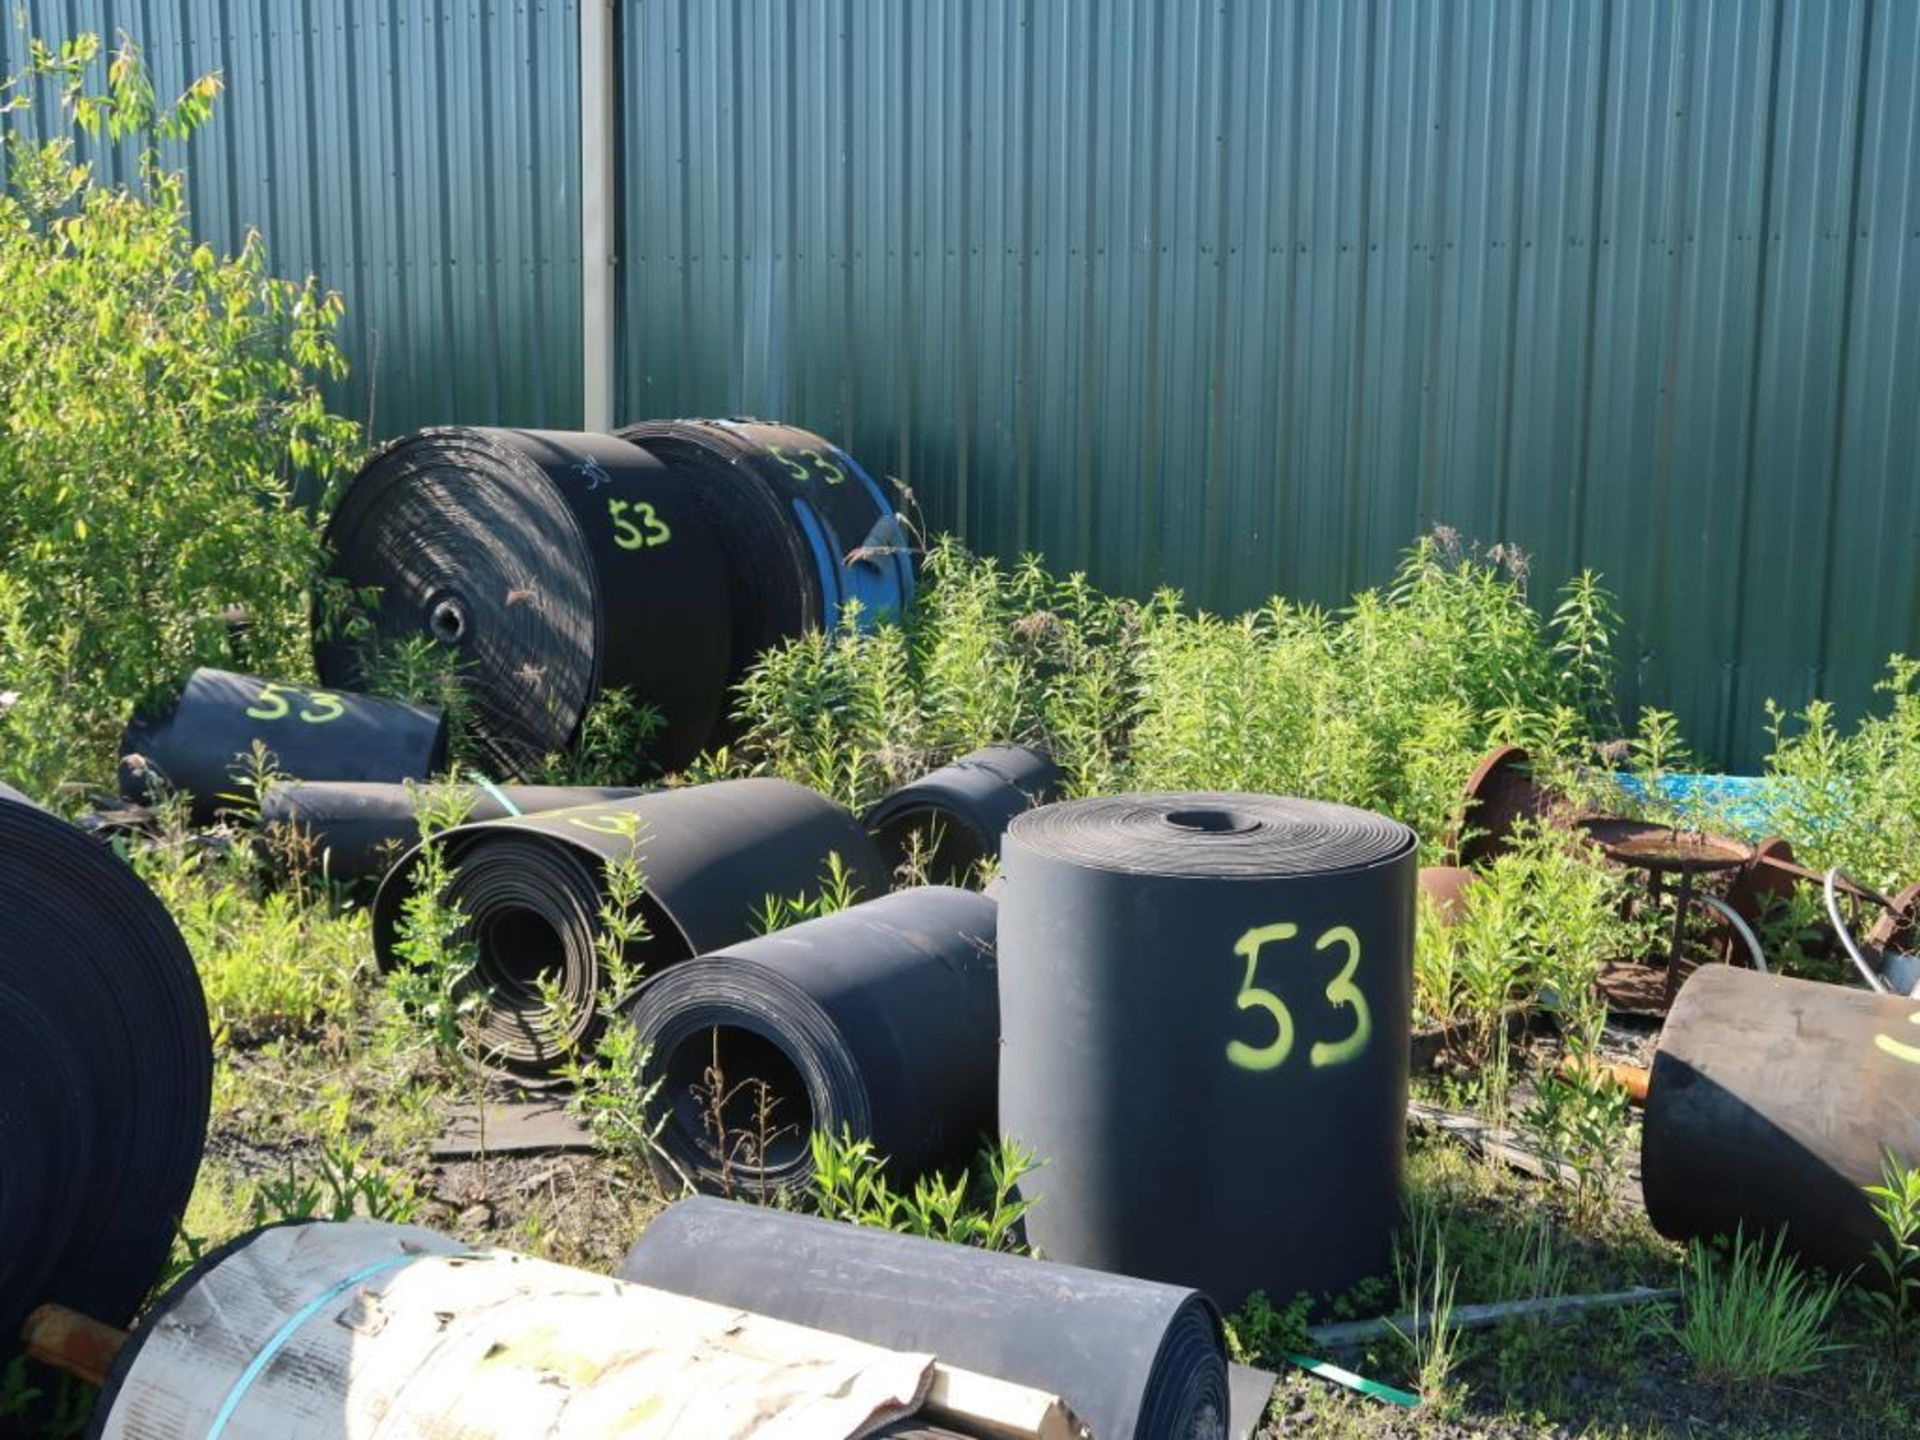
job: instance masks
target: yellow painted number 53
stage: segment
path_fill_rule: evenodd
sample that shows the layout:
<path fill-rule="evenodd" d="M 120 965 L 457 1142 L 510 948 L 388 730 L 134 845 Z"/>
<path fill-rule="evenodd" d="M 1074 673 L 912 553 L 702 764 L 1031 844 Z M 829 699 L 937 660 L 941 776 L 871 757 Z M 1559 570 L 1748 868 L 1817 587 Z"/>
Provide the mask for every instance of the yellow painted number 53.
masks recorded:
<path fill-rule="evenodd" d="M 1258 1011 L 1270 1018 L 1273 1034 L 1262 1045 L 1236 1038 L 1226 1045 L 1227 1060 L 1238 1068 L 1257 1072 L 1275 1069 L 1285 1062 L 1294 1048 L 1295 1024 L 1291 1011 L 1278 995 L 1255 984 L 1262 948 L 1297 937 L 1298 925 L 1281 922 L 1249 929 L 1235 944 L 1234 952 L 1245 960 L 1245 974 L 1235 1002 L 1237 1011 Z M 1355 932 L 1348 926 L 1334 926 L 1321 933 L 1312 946 L 1317 953 L 1338 947 L 1344 952 L 1344 965 L 1322 990 L 1330 1011 L 1351 1010 L 1350 1028 L 1344 1038 L 1314 1043 L 1307 1056 L 1312 1069 L 1325 1068 L 1350 1062 L 1365 1053 L 1371 1034 L 1371 1015 L 1364 995 L 1354 980 L 1361 958 L 1361 944 Z"/>

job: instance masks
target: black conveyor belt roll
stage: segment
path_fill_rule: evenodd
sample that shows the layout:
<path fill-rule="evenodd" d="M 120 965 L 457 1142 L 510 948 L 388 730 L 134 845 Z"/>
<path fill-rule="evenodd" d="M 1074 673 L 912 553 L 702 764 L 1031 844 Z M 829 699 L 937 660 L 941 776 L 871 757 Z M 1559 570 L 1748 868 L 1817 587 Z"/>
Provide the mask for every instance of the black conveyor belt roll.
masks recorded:
<path fill-rule="evenodd" d="M 379 591 L 370 630 L 317 637 L 316 666 L 329 683 L 357 684 L 375 651 L 411 636 L 433 637 L 455 657 L 472 699 L 473 734 L 494 770 L 518 776 L 570 744 L 589 705 L 602 691 L 620 688 L 659 711 L 664 723 L 643 758 L 662 769 L 680 768 L 705 745 L 721 712 L 732 665 L 729 563 L 691 480 L 678 469 L 617 438 L 589 433 L 471 428 L 421 430 L 383 448 L 358 473 L 328 525 L 332 578 L 352 592 Z"/>
<path fill-rule="evenodd" d="M 447 723 L 440 708 L 333 690 L 322 690 L 202 667 L 195 670 L 170 706 L 134 714 L 123 736 L 119 783 L 128 800 L 145 801 L 169 790 L 191 795 L 191 814 L 197 823 L 211 823 L 218 811 L 236 802 L 245 809 L 257 798 L 246 791 L 255 743 L 265 747 L 275 773 L 302 779 L 383 782 L 426 779 L 446 765 Z"/>
<path fill-rule="evenodd" d="M 1262 795 L 1190 793 L 1118 796 L 1048 805 L 1015 818 L 1003 839 L 999 958 L 1002 1023 L 1000 1129 L 1043 1157 L 1028 1233 L 1042 1253 L 1064 1261 L 1202 1287 L 1229 1309 L 1260 1288 L 1272 1296 L 1339 1295 L 1385 1268 L 1399 1209 L 1408 1071 L 1416 838 L 1404 825 L 1352 807 Z"/>
<path fill-rule="evenodd" d="M 836 854 L 858 895 L 883 893 L 887 876 L 870 839 L 846 810 L 811 789 L 776 779 L 754 778 L 658 791 L 627 800 L 464 825 L 441 837 L 455 872 L 447 898 L 462 909 L 477 951 L 472 983 L 492 992 L 470 1020 L 482 1063 L 529 1080 L 551 1079 L 561 1057 L 555 1042 L 584 1040 L 592 1033 L 603 977 L 594 942 L 601 929 L 603 867 L 609 860 L 636 855 L 645 882 L 641 908 L 648 936 L 626 955 L 645 975 L 692 955 L 730 945 L 752 935 L 766 899 L 818 891 Z M 373 906 L 374 941 L 383 969 L 398 965 L 402 906 L 411 889 L 416 848 L 383 879 Z M 570 1027 L 558 1035 L 535 982 L 545 975 L 559 982 Z"/>
<path fill-rule="evenodd" d="M 1015 815 L 1058 798 L 1064 778 L 1049 756 L 1029 747 L 1002 743 L 977 749 L 892 792 L 868 810 L 862 821 L 879 842 L 884 857 L 897 873 L 916 859 L 934 883 L 963 884 L 976 879 L 982 863 L 997 858 L 1001 836 Z"/>
<path fill-rule="evenodd" d="M 759 1206 L 702 1197 L 680 1201 L 652 1220 L 617 1272 L 621 1278 L 893 1348 L 932 1352 L 945 1362 L 1061 1396 L 1100 1440 L 1224 1440 L 1228 1414 L 1227 1368 L 1219 1313 L 1208 1299 L 1191 1289 L 813 1218 Z"/>
<path fill-rule="evenodd" d="M 969 890 L 921 886 L 894 893 L 675 964 L 645 984 L 631 1016 L 650 1057 L 647 1076 L 660 1082 L 656 1100 L 663 1122 L 655 1147 L 664 1181 L 683 1175 L 705 1190 L 738 1184 L 753 1194 L 803 1186 L 812 1178 L 809 1138 L 815 1130 L 873 1141 L 897 1181 L 965 1163 L 994 1128 L 998 1017 L 993 955 L 996 902 Z"/>
<path fill-rule="evenodd" d="M 12 1349 L 27 1312 L 52 1301 L 117 1327 L 128 1323 L 160 1272 L 195 1181 L 205 1137 L 214 1064 L 206 1009 L 191 955 L 163 905 L 112 850 L 0 785 L 0 906 L 8 936 L 0 986 L 0 1355 Z"/>

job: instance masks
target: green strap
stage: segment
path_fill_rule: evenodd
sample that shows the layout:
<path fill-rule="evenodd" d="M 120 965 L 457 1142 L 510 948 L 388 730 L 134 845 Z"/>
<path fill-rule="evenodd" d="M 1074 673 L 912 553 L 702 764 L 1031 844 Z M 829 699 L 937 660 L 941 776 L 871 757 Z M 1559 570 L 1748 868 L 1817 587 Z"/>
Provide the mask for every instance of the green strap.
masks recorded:
<path fill-rule="evenodd" d="M 469 774 L 472 781 L 500 804 L 510 817 L 519 817 L 523 813 L 498 785 L 477 771 L 470 770 Z"/>
<path fill-rule="evenodd" d="M 1296 1354 L 1290 1354 L 1285 1357 L 1292 1364 L 1316 1376 L 1344 1386 L 1366 1396 L 1409 1409 L 1417 1407 L 1420 1403 L 1419 1396 L 1366 1378 L 1328 1362 Z"/>

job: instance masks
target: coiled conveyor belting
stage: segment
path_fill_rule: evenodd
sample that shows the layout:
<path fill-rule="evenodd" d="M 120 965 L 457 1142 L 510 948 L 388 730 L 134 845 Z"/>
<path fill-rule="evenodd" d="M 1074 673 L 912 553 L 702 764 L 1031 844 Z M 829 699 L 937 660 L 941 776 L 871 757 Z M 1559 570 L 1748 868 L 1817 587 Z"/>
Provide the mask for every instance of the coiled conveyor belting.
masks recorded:
<path fill-rule="evenodd" d="M 0 908 L 7 930 L 7 953 L 0 967 L 0 1353 L 11 1349 L 25 1315 L 39 1303 L 60 1303 L 109 1324 L 126 1325 L 159 1274 L 194 1183 L 206 1132 L 213 1065 L 207 1013 L 190 953 L 164 907 L 117 854 L 0 785 Z"/>
<path fill-rule="evenodd" d="M 851 456 L 821 436 L 796 427 L 746 419 L 645 421 L 617 432 L 696 478 L 715 525 L 728 546 L 733 578 L 734 650 L 742 669 L 765 649 L 811 629 L 836 629 L 850 605 L 857 602 L 863 622 L 903 613 L 914 592 L 914 567 L 909 534 L 889 495 Z"/>
<path fill-rule="evenodd" d="M 367 783 L 293 782 L 272 784 L 261 801 L 260 824 L 270 832 L 289 832 L 282 848 L 304 847 L 330 878 L 347 882 L 381 876 L 403 852 L 418 843 L 420 791 L 405 785 Z M 461 785 L 466 804 L 465 819 L 475 822 L 636 797 L 642 791 L 630 787 Z"/>
<path fill-rule="evenodd" d="M 1224 1306 L 1236 1309 L 1255 1288 L 1276 1296 L 1341 1294 L 1385 1268 L 1399 1210 L 1408 1068 L 1416 839 L 1406 826 L 1353 807 L 1257 794 L 1181 793 L 1120 796 L 1058 803 L 1016 817 L 1003 839 L 998 939 L 1002 1030 L 999 1126 L 1047 1159 L 1027 1231 L 1041 1253 L 1066 1261 L 1202 1287 Z M 1142 1179 L 1142 1155 L 1160 1178 Z"/>
<path fill-rule="evenodd" d="M 1062 774 L 1048 755 L 1024 745 L 1000 744 L 979 748 L 892 792 L 870 808 L 862 819 L 896 873 L 917 862 L 934 884 L 965 884 L 977 880 L 982 863 L 997 859 L 1002 834 L 1014 817 L 1033 807 L 1056 799 L 1063 786 Z"/>
<path fill-rule="evenodd" d="M 1228 1413 L 1227 1367 L 1219 1315 L 1210 1301 L 1192 1289 L 828 1221 L 760 1206 L 701 1197 L 680 1201 L 653 1220 L 617 1271 L 621 1278 L 879 1344 L 929 1351 L 952 1364 L 1060 1395 L 1100 1440 L 1225 1440 Z"/>
<path fill-rule="evenodd" d="M 943 887 L 915 887 L 701 954 L 646 981 L 631 1017 L 647 1053 L 662 1125 L 652 1155 L 664 1182 L 718 1190 L 732 1183 L 753 1194 L 804 1186 L 812 1177 L 811 1137 L 815 1130 L 872 1140 L 898 1182 L 969 1160 L 994 1127 L 998 1021 L 993 954 L 996 902 L 975 892 Z"/>
<path fill-rule="evenodd" d="M 666 770 L 682 766 L 706 745 L 735 667 L 728 560 L 691 476 L 636 446 L 604 434 L 479 428 L 421 430 L 383 448 L 359 472 L 330 521 L 331 577 L 354 594 L 376 592 L 369 630 L 345 632 L 322 615 L 315 653 L 319 673 L 330 685 L 360 684 L 375 654 L 411 637 L 430 637 L 457 656 L 472 702 L 472 733 L 495 770 L 518 776 L 570 744 L 591 701 L 617 687 L 659 710 L 664 726 L 650 741 L 646 759 Z"/>
<path fill-rule="evenodd" d="M 604 867 L 610 860 L 636 858 L 645 884 L 640 906 L 647 933 L 625 956 L 644 975 L 695 954 L 733 944 L 754 934 L 767 898 L 817 893 L 837 854 L 857 895 L 883 894 L 888 878 L 869 837 L 845 809 L 808 788 L 768 777 L 658 791 L 623 801 L 464 825 L 441 838 L 455 873 L 446 897 L 468 917 L 464 935 L 477 946 L 471 983 L 486 996 L 469 1021 L 479 1063 L 529 1082 L 551 1080 L 568 1047 L 591 1039 L 605 977 L 595 943 L 601 931 Z M 399 950 L 401 913 L 421 853 L 416 847 L 383 880 L 373 907 L 374 941 L 384 970 L 405 963 Z M 556 982 L 565 1001 L 561 1017 L 551 1013 L 538 992 L 543 977 Z"/>
<path fill-rule="evenodd" d="M 246 790 L 256 744 L 264 749 L 276 774 L 318 780 L 396 782 L 425 779 L 445 767 L 448 737 L 443 710 L 390 699 L 313 688 L 203 667 L 194 671 L 171 704 L 134 714 L 123 735 L 119 785 L 126 798 L 140 802 L 171 791 L 189 794 L 195 823 L 210 823 L 229 802 L 246 809 L 254 798 Z"/>

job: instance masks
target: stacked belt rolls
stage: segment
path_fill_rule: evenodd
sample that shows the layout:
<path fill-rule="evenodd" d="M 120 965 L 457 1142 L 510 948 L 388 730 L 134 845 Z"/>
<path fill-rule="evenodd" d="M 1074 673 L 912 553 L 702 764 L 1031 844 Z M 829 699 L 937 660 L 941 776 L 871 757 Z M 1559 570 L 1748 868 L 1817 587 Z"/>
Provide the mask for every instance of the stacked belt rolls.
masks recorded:
<path fill-rule="evenodd" d="M 256 744 L 263 749 L 275 773 L 353 781 L 395 782 L 424 779 L 446 766 L 448 724 L 439 708 L 331 690 L 321 690 L 213 669 L 196 669 L 169 707 L 135 714 L 122 738 L 121 791 L 130 800 L 145 800 L 170 791 L 190 795 L 192 819 L 209 824 L 226 802 L 250 805 L 255 798 L 245 793 Z"/>
<path fill-rule="evenodd" d="M 686 1179 L 706 1190 L 735 1184 L 754 1194 L 806 1185 L 812 1175 L 810 1137 L 817 1131 L 872 1141 L 898 1179 L 965 1164 L 993 1129 L 998 1015 L 994 967 L 995 902 L 974 892 L 941 886 L 901 891 L 781 930 L 708 951 L 647 981 L 631 1018 L 647 1051 L 662 1119 L 654 1160 L 667 1184 Z"/>
<path fill-rule="evenodd" d="M 880 1344 L 930 1351 L 946 1362 L 1060 1395 L 1101 1440 L 1223 1440 L 1227 1432 L 1227 1370 L 1220 1317 L 1211 1302 L 1191 1289 L 817 1219 L 754 1205 L 697 1197 L 677 1203 L 653 1220 L 618 1270 L 623 1279 Z"/>
<path fill-rule="evenodd" d="M 1230 1309 L 1257 1288 L 1273 1295 L 1338 1294 L 1385 1268 L 1399 1201 L 1408 1059 L 1416 837 L 1404 825 L 1345 806 L 1259 795 L 1193 793 L 1121 796 L 1051 805 L 1014 819 L 1001 845 L 1007 884 L 1000 895 L 1001 1130 L 1043 1156 L 1028 1233 L 1042 1253 L 1069 1262 L 1202 1287 Z"/>
<path fill-rule="evenodd" d="M 660 770 L 681 769 L 715 737 L 728 689 L 765 649 L 813 628 L 832 628 L 855 600 L 867 619 L 902 610 L 913 592 L 913 566 L 902 522 L 885 493 L 849 456 L 811 432 L 754 422 L 674 421 L 636 425 L 621 435 L 478 428 L 425 429 L 386 446 L 360 471 L 328 525 L 333 585 L 352 599 L 372 597 L 371 625 L 343 627 L 331 613 L 319 616 L 315 663 L 329 685 L 360 685 L 374 675 L 381 655 L 409 638 L 425 637 L 455 659 L 472 701 L 473 737 L 495 771 L 520 776 L 573 741 L 588 707 L 600 693 L 619 688 L 659 713 L 644 759 Z"/>
<path fill-rule="evenodd" d="M 749 420 L 670 420 L 636 424 L 617 432 L 695 479 L 729 551 L 734 585 L 734 645 L 743 667 L 764 650 L 808 629 L 834 629 L 855 602 L 864 621 L 903 611 L 915 589 L 912 556 L 904 525 L 885 492 L 851 456 L 817 434 L 796 427 Z"/>
<path fill-rule="evenodd" d="M 981 864 L 997 858 L 1001 835 L 1015 816 L 1036 805 L 1053 801 L 1064 787 L 1061 772 L 1046 754 L 1025 746 L 1002 744 L 980 748 L 893 792 L 868 810 L 863 820 L 896 873 L 917 863 L 935 883 L 961 884 L 977 878 Z"/>
<path fill-rule="evenodd" d="M 635 859 L 645 885 L 640 907 L 647 938 L 627 948 L 626 960 L 646 974 L 692 955 L 729 945 L 753 935 L 767 898 L 816 892 L 837 855 L 857 894 L 883 892 L 887 875 L 869 839 L 845 809 L 805 787 L 774 779 L 746 779 L 651 793 L 628 800 L 463 825 L 439 838 L 455 871 L 445 899 L 467 917 L 462 936 L 477 947 L 472 983 L 488 995 L 469 1021 L 479 1063 L 528 1082 L 550 1081 L 571 1047 L 591 1039 L 605 976 L 596 943 L 602 931 L 604 868 L 610 860 Z M 401 914 L 421 854 L 416 848 L 383 880 L 373 908 L 375 944 L 383 969 L 403 964 Z M 556 982 L 565 1003 L 556 1017 L 538 991 L 543 978 Z"/>
<path fill-rule="evenodd" d="M 194 1182 L 205 1137 L 213 1066 L 206 1008 L 190 954 L 162 904 L 111 850 L 0 785 L 0 912 L 5 918 L 8 951 L 0 975 L 0 1350 L 10 1349 L 25 1314 L 39 1303 L 58 1302 L 111 1325 L 129 1322 L 165 1261 Z"/>

